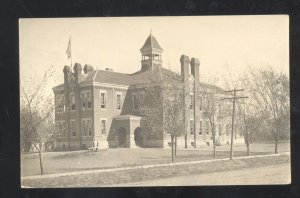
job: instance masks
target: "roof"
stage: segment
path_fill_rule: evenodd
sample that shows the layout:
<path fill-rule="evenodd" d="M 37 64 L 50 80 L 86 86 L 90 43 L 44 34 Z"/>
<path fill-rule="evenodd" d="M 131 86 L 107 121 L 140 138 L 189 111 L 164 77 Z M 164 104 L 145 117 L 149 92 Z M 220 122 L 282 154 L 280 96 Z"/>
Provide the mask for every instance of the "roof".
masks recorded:
<path fill-rule="evenodd" d="M 97 70 L 95 76 L 94 75 L 94 80 L 95 82 L 104 83 L 114 84 L 121 85 L 129 86 L 130 85 L 133 83 L 133 80 L 129 74 L 127 74 L 115 72 L 103 70 Z"/>
<path fill-rule="evenodd" d="M 156 68 L 158 69 L 144 71 L 144 72 L 139 71 L 131 74 L 128 74 L 110 71 L 104 70 L 96 70 L 89 72 L 86 74 L 82 74 L 82 78 L 80 84 L 85 83 L 90 83 L 94 82 L 111 84 L 127 86 L 131 86 L 143 84 L 148 83 L 158 82 L 175 83 L 179 83 L 181 80 L 181 75 L 178 73 L 172 71 L 165 68 Z M 200 88 L 205 89 L 214 89 L 216 92 L 225 94 L 224 93 L 225 90 L 217 86 L 200 82 Z M 63 88 L 64 84 L 63 83 L 53 88 L 54 89 L 59 88 Z"/>
<path fill-rule="evenodd" d="M 163 50 L 162 47 L 161 47 L 156 39 L 152 34 L 151 32 L 150 34 L 146 40 L 142 48 L 141 47 L 141 51 L 145 51 L 150 49 L 154 49 Z"/>

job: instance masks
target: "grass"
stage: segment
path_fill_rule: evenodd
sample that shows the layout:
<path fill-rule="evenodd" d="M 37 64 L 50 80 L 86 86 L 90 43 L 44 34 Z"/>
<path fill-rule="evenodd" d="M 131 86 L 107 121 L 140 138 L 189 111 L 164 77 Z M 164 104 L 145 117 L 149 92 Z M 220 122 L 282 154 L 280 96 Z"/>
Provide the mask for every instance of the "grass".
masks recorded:
<path fill-rule="evenodd" d="M 112 149 L 102 150 L 97 152 L 85 151 L 59 152 L 45 153 L 43 158 L 44 162 L 44 168 L 45 174 L 68 172 L 98 169 L 112 168 L 141 165 L 166 163 L 171 162 L 171 151 L 168 149 L 151 148 L 147 149 L 132 149 L 121 148 L 117 149 Z M 178 150 L 176 161 L 190 161 L 212 159 L 212 147 L 203 147 L 199 150 Z M 21 176 L 40 175 L 39 162 L 38 154 L 21 154 Z M 272 144 L 254 144 L 251 149 L 252 149 L 251 155 L 264 154 L 270 154 L 274 152 Z M 229 146 L 217 147 L 217 158 L 229 158 Z M 234 156 L 246 156 L 246 147 L 236 145 L 235 149 Z M 279 151 L 289 151 L 289 144 L 280 144 Z"/>
<path fill-rule="evenodd" d="M 135 182 L 149 180 L 167 178 L 172 177 L 214 172 L 235 170 L 249 168 L 278 164 L 289 163 L 290 159 L 290 155 L 283 155 L 281 156 L 264 157 L 258 158 L 238 159 L 233 161 L 211 162 L 199 164 L 180 165 L 164 167 L 143 168 L 132 170 L 127 170 L 111 172 L 85 174 L 73 176 L 63 176 L 56 178 L 39 179 L 25 180 L 22 181 L 22 186 L 41 187 L 93 187 L 123 183 Z"/>

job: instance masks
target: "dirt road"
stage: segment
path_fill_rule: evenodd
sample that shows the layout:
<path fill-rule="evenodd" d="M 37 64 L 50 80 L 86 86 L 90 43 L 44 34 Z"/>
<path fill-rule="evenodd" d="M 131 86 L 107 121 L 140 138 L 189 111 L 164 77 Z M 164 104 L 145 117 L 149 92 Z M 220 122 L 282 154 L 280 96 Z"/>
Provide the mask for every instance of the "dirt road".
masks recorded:
<path fill-rule="evenodd" d="M 132 183 L 113 185 L 116 186 L 187 186 L 210 185 L 249 185 L 258 184 L 256 185 L 265 184 L 286 184 L 290 183 L 291 178 L 290 173 L 290 164 L 280 164 L 276 165 L 267 166 L 256 168 L 252 168 L 240 170 L 223 172 L 219 172 L 204 174 L 192 175 L 177 177 L 154 180 Z"/>

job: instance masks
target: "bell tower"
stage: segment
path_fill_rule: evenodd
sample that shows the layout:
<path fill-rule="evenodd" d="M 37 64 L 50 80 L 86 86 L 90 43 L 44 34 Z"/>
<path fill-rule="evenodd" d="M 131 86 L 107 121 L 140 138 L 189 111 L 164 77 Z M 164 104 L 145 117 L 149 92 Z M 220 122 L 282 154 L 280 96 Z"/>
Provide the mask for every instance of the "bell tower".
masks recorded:
<path fill-rule="evenodd" d="M 150 33 L 143 46 L 140 50 L 142 55 L 142 59 L 141 63 L 142 67 L 141 66 L 141 71 L 153 70 L 162 66 L 161 53 L 162 55 L 163 50 L 159 44 L 158 43 L 155 37 Z"/>

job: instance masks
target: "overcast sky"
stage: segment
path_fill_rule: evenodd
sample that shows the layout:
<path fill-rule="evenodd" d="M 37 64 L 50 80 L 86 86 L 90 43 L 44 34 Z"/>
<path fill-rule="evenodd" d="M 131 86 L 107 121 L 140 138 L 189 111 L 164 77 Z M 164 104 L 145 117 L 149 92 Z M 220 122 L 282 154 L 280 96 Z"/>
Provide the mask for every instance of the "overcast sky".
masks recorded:
<path fill-rule="evenodd" d="M 180 71 L 180 56 L 183 54 L 200 59 L 200 80 L 210 82 L 216 77 L 220 79 L 229 72 L 234 76 L 237 76 L 246 69 L 248 64 L 255 68 L 268 65 L 279 71 L 288 75 L 289 71 L 289 20 L 288 15 L 271 15 L 269 16 L 239 16 L 173 17 L 159 17 L 85 18 L 28 19 L 20 19 L 20 73 L 21 85 L 27 87 L 32 82 L 28 79 L 33 76 L 35 80 L 40 79 L 48 67 L 53 65 L 56 73 L 55 79 L 49 82 L 49 92 L 51 88 L 63 82 L 63 65 L 70 65 L 70 60 L 67 60 L 66 51 L 70 35 L 72 42 L 72 53 L 73 63 L 78 62 L 82 65 L 90 64 L 99 69 L 112 68 L 117 72 L 132 73 L 141 69 L 141 55 L 140 50 L 151 30 L 164 51 L 162 55 L 163 67 L 176 71 Z"/>

